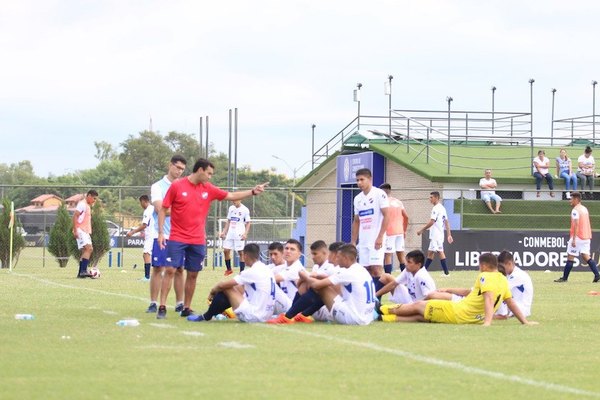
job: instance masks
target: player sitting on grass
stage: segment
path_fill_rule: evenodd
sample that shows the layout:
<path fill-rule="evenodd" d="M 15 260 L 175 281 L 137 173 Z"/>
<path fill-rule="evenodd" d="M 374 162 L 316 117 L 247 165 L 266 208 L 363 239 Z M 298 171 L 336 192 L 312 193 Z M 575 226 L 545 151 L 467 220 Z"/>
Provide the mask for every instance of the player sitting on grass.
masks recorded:
<path fill-rule="evenodd" d="M 372 322 L 375 303 L 375 293 L 373 279 L 367 270 L 357 263 L 357 250 L 355 246 L 350 244 L 345 244 L 338 249 L 337 259 L 340 268 L 335 274 L 323 279 L 307 276 L 310 286 L 319 296 L 331 314 L 332 320 L 341 324 L 352 325 L 367 325 Z"/>
<path fill-rule="evenodd" d="M 301 285 L 306 289 L 302 295 L 297 297 L 287 312 L 281 313 L 275 318 L 266 322 L 276 324 L 288 324 L 296 322 L 310 323 L 314 320 L 323 321 L 331 320 L 331 315 L 318 295 L 313 289 L 308 287 L 308 277 L 312 277 L 318 279 L 324 279 L 337 272 L 339 268 L 335 265 L 337 262 L 337 253 L 340 246 L 344 244 L 343 242 L 334 242 L 329 247 L 329 253 L 325 241 L 320 240 L 315 242 L 311 246 L 311 253 L 314 264 L 310 275 L 305 271 L 299 271 Z"/>
<path fill-rule="evenodd" d="M 379 298 L 387 293 L 391 293 L 389 300 L 394 303 L 399 304 L 409 304 L 424 299 L 432 291 L 436 289 L 433 279 L 427 270 L 423 265 L 425 257 L 423 253 L 419 250 L 413 250 L 406 255 L 406 269 L 395 278 L 390 274 L 383 274 L 380 280 L 385 286 L 376 292 L 376 297 Z"/>
<path fill-rule="evenodd" d="M 274 273 L 276 282 L 291 301 L 293 301 L 298 290 L 299 271 L 304 270 L 304 267 L 300 261 L 300 257 L 302 254 L 302 245 L 297 239 L 290 239 L 285 243 L 283 255 L 286 263 L 284 268 Z"/>
<path fill-rule="evenodd" d="M 269 258 L 270 262 L 268 265 L 274 275 L 285 269 L 286 263 L 283 256 L 284 248 L 283 244 L 279 242 L 272 242 L 268 247 Z M 292 300 L 283 291 L 279 285 L 276 285 L 275 292 L 275 299 L 274 314 L 279 314 L 287 312 L 292 304 Z"/>
<path fill-rule="evenodd" d="M 498 271 L 498 265 L 496 257 L 490 253 L 483 253 L 479 259 L 479 272 L 474 287 L 465 298 L 457 302 L 446 300 L 431 300 L 402 305 L 381 305 L 382 319 L 388 322 L 431 322 L 461 324 L 482 324 L 486 326 L 491 325 L 495 312 L 503 301 L 522 324 L 537 324 L 536 322 L 528 321 L 512 298 L 506 277 Z"/>
<path fill-rule="evenodd" d="M 257 244 L 247 244 L 243 249 L 244 261 L 247 268 L 234 278 L 220 282 L 211 289 L 209 296 L 210 305 L 207 311 L 203 314 L 188 316 L 188 321 L 198 322 L 210 320 L 215 316 L 224 312 L 227 308 L 232 307 L 235 314 L 241 322 L 265 322 L 273 315 L 275 282 L 271 270 L 263 263 L 259 261 L 260 250 Z"/>

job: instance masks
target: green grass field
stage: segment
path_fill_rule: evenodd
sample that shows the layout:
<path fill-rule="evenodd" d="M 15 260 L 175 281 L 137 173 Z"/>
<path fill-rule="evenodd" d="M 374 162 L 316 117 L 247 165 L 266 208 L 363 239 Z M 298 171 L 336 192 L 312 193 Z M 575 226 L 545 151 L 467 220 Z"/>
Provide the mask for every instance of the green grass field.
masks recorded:
<path fill-rule="evenodd" d="M 540 322 L 540 326 L 526 327 L 515 321 L 496 321 L 492 327 L 425 324 L 393 324 L 377 322 L 367 327 L 352 327 L 320 323 L 286 326 L 250 325 L 231 320 L 190 324 L 170 310 L 166 321 L 157 321 L 154 315 L 146 314 L 148 284 L 138 280 L 143 274 L 142 268 L 105 269 L 99 280 L 75 280 L 75 267 L 18 267 L 12 272 L 0 270 L 0 357 L 2 368 L 0 376 L 0 399 L 105 399 L 138 398 L 157 399 L 190 397 L 208 399 L 234 398 L 329 399 L 403 399 L 535 398 L 555 399 L 599 397 L 597 357 L 600 298 L 586 295 L 591 290 L 600 290 L 590 273 L 576 272 L 567 284 L 553 284 L 554 274 L 532 273 L 536 292 L 532 319 Z M 222 277 L 222 269 L 209 269 L 201 273 L 193 308 L 200 312 L 206 308 L 205 298 L 211 285 Z M 446 279 L 433 272 L 439 286 L 471 286 L 476 272 L 456 272 Z M 123 318 L 138 318 L 142 325 L 135 327 L 118 327 L 115 322 Z M 32 313 L 36 319 L 29 321 L 13 319 L 16 313 Z"/>

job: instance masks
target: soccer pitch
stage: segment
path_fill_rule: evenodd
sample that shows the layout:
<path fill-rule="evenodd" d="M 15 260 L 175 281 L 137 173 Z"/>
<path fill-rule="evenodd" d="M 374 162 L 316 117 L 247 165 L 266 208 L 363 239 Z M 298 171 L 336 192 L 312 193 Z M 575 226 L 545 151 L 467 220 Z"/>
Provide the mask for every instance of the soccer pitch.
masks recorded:
<path fill-rule="evenodd" d="M 99 280 L 76 280 L 74 267 L 63 269 L 54 266 L 18 268 L 12 273 L 0 270 L 0 357 L 2 368 L 0 376 L 0 398 L 7 399 L 183 398 L 304 399 L 435 399 L 506 398 L 527 397 L 533 399 L 599 398 L 597 352 L 600 347 L 598 328 L 600 297 L 589 296 L 587 291 L 600 289 L 589 273 L 573 273 L 567 284 L 552 283 L 557 274 L 531 273 L 535 291 L 532 320 L 539 321 L 539 326 L 525 327 L 514 321 L 495 321 L 492 327 L 427 324 L 375 323 L 364 328 L 320 323 L 279 326 L 243 324 L 233 320 L 191 323 L 173 313 L 174 298 L 170 296 L 167 320 L 157 321 L 154 314 L 144 314 L 148 301 L 148 283 L 139 281 L 144 268 L 104 269 Z M 207 290 L 222 276 L 223 269 L 201 271 L 193 309 L 205 311 Z M 471 287 L 476 272 L 454 272 L 446 279 L 433 272 L 438 287 Z M 141 324 L 136 327 L 120 327 L 115 323 L 122 318 L 137 318 Z M 16 313 L 32 313 L 35 320 L 15 320 Z"/>

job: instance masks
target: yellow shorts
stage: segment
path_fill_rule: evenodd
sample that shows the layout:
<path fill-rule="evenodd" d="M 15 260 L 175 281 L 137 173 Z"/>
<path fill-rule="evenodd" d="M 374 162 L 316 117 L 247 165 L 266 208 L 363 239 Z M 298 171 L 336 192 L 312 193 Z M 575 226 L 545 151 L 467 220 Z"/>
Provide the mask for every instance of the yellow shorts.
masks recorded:
<path fill-rule="evenodd" d="M 454 307 L 455 303 L 451 301 L 447 300 L 429 300 L 426 305 L 424 314 L 424 318 L 430 322 L 454 324 L 458 323 Z"/>

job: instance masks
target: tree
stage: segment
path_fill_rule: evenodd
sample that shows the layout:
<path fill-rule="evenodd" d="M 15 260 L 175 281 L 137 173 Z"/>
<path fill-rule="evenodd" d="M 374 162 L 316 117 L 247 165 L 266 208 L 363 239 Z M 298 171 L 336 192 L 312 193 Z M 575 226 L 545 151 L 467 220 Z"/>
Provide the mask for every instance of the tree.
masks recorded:
<path fill-rule="evenodd" d="M 117 153 L 111 144 L 105 141 L 94 141 L 94 145 L 96 148 L 96 153 L 95 158 L 100 161 L 111 160 L 115 159 L 118 155 Z"/>
<path fill-rule="evenodd" d="M 2 265 L 2 268 L 9 268 L 11 247 L 10 246 L 10 233 L 11 229 L 9 229 L 11 203 L 6 197 L 3 201 L 3 208 L 0 214 L 0 261 Z M 19 221 L 15 218 L 12 247 L 13 261 L 13 265 L 17 262 L 21 251 L 25 246 L 25 241 L 21 234 L 18 233 L 20 225 Z"/>
<path fill-rule="evenodd" d="M 90 265 L 95 268 L 99 262 L 110 249 L 110 238 L 101 203 L 99 200 L 93 206 L 91 219 L 92 231 L 91 237 L 93 250 L 90 260 Z M 76 258 L 79 259 L 79 254 Z"/>
<path fill-rule="evenodd" d="M 164 138 L 166 144 L 171 148 L 172 154 L 182 154 L 186 159 L 190 170 L 194 163 L 200 156 L 200 147 L 197 139 L 193 136 L 189 134 L 172 131 Z"/>
<path fill-rule="evenodd" d="M 72 220 L 64 203 L 58 208 L 55 223 L 52 228 L 49 235 L 48 251 L 55 257 L 61 268 L 66 267 L 70 255 L 76 248 L 76 241 L 73 236 L 72 229 Z"/>
<path fill-rule="evenodd" d="M 138 186 L 144 186 L 149 185 L 157 180 L 163 175 L 172 154 L 172 150 L 160 134 L 149 131 L 144 131 L 139 133 L 139 138 L 131 135 L 121 145 L 124 151 L 118 156 L 125 170 L 130 175 L 131 183 Z"/>

